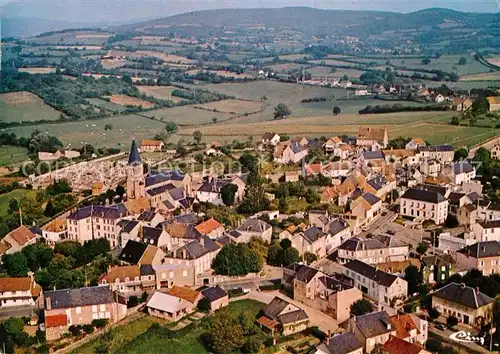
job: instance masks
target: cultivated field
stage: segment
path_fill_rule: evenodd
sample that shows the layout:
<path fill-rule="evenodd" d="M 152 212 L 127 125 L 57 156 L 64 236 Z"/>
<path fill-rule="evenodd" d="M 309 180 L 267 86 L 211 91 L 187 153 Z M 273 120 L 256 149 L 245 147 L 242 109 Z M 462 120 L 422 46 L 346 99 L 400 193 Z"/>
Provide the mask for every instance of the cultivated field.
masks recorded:
<path fill-rule="evenodd" d="M 6 166 L 29 160 L 28 154 L 28 150 L 26 148 L 15 146 L 0 146 L 0 166 Z"/>
<path fill-rule="evenodd" d="M 64 145 L 71 144 L 73 148 L 78 148 L 82 146 L 82 142 L 86 142 L 97 147 L 108 147 L 119 148 L 125 151 L 129 148 L 131 140 L 135 134 L 136 139 L 151 139 L 158 133 L 164 130 L 165 124 L 160 122 L 135 115 L 127 115 L 97 120 L 72 122 L 61 124 L 46 124 L 34 126 L 24 126 L 7 129 L 4 131 L 13 132 L 18 136 L 28 137 L 35 129 L 45 132 L 58 137 L 62 141 Z M 104 130 L 105 124 L 112 124 L 113 130 Z"/>
<path fill-rule="evenodd" d="M 193 64 L 197 63 L 193 60 L 180 56 L 161 52 L 149 51 L 137 51 L 138 54 L 141 54 L 145 56 L 154 57 L 165 61 L 166 62 L 176 63 L 183 64 Z"/>
<path fill-rule="evenodd" d="M 103 59 L 105 60 L 101 60 L 101 65 L 102 65 L 104 69 L 110 69 L 119 68 L 124 66 L 128 63 L 127 62 L 126 60 L 115 60 Z"/>
<path fill-rule="evenodd" d="M 122 112 L 126 110 L 126 107 L 123 106 L 115 103 L 109 102 L 108 101 L 96 98 L 88 99 L 88 101 L 93 105 L 100 108 L 103 108 L 109 111 L 113 112 L 117 111 L 118 112 Z"/>
<path fill-rule="evenodd" d="M 56 68 L 50 67 L 30 67 L 26 68 L 19 68 L 18 71 L 21 72 L 32 74 L 47 74 L 54 73 L 56 72 Z"/>
<path fill-rule="evenodd" d="M 141 106 L 146 109 L 154 107 L 155 105 L 154 103 L 140 99 L 139 98 L 121 94 L 117 94 L 119 95 L 113 95 L 109 96 L 110 101 L 113 103 L 124 106 L 134 106 L 138 107 Z"/>
<path fill-rule="evenodd" d="M 255 112 L 261 109 L 264 105 L 262 102 L 252 101 L 237 100 L 229 99 L 230 100 L 225 100 L 194 106 L 197 108 L 201 108 L 207 110 L 215 111 L 234 114 L 239 114 L 250 113 Z"/>
<path fill-rule="evenodd" d="M 147 86 L 139 85 L 135 87 L 142 93 L 145 93 L 146 95 L 154 97 L 158 99 L 166 100 L 170 100 L 177 103 L 183 100 L 179 97 L 173 96 L 171 94 L 174 90 L 178 90 L 185 91 L 174 86 Z"/>
<path fill-rule="evenodd" d="M 5 121 L 9 122 L 18 121 L 53 120 L 57 120 L 60 116 L 60 112 L 47 105 L 37 96 L 29 92 L 22 91 L 18 92 L 0 94 L 0 121 Z"/>
<path fill-rule="evenodd" d="M 294 63 L 285 63 L 281 64 L 276 64 L 268 67 L 275 72 L 286 72 L 290 70 L 303 69 L 306 65 Z"/>
<path fill-rule="evenodd" d="M 431 58 L 431 62 L 427 65 L 422 65 L 422 59 L 417 58 L 393 59 L 389 59 L 392 65 L 405 67 L 413 69 L 433 69 L 442 70 L 448 72 L 452 72 L 454 67 L 455 67 L 460 75 L 474 74 L 488 72 L 489 68 L 477 61 L 470 55 L 444 55 L 438 58 Z M 462 56 L 466 58 L 468 64 L 462 65 L 457 64 Z"/>
<path fill-rule="evenodd" d="M 195 75 L 200 72 L 204 71 L 215 74 L 222 77 L 229 77 L 237 79 L 253 78 L 255 75 L 247 73 L 241 73 L 241 74 L 229 71 L 221 70 L 191 70 L 186 72 L 186 74 L 191 75 Z"/>
<path fill-rule="evenodd" d="M 496 56 L 498 57 L 491 57 L 485 59 L 489 62 L 489 63 L 500 67 L 500 57 Z"/>
<path fill-rule="evenodd" d="M 490 72 L 478 74 L 463 76 L 462 76 L 460 80 L 463 81 L 499 81 L 500 79 L 500 71 L 495 71 L 497 72 Z"/>
<path fill-rule="evenodd" d="M 180 106 L 182 107 L 166 108 L 144 112 L 143 114 L 149 117 L 153 117 L 157 120 L 169 121 L 173 121 L 178 124 L 183 125 L 207 124 L 213 122 L 212 118 L 217 118 L 218 123 L 224 121 L 235 115 L 233 114 L 218 112 L 214 112 L 201 109 L 197 109 L 192 106 Z"/>

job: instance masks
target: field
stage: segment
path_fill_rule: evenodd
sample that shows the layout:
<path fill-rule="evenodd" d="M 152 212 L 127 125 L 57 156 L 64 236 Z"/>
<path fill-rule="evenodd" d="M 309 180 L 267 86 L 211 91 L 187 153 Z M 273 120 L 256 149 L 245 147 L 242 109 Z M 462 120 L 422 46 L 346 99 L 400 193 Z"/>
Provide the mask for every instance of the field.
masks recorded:
<path fill-rule="evenodd" d="M 213 73 L 219 76 L 224 77 L 231 77 L 237 79 L 253 78 L 256 75 L 245 73 L 243 73 L 239 74 L 234 72 L 222 70 L 221 70 L 202 70 L 210 73 Z M 201 70 L 191 70 L 186 72 L 187 74 L 191 75 L 195 75 L 200 72 L 203 71 Z"/>
<path fill-rule="evenodd" d="M 496 56 L 498 57 L 491 57 L 485 59 L 489 62 L 489 63 L 500 67 L 500 57 Z"/>
<path fill-rule="evenodd" d="M 490 72 L 478 74 L 469 75 L 463 76 L 461 77 L 461 81 L 496 81 L 500 80 L 500 71 L 496 71 L 498 72 Z"/>
<path fill-rule="evenodd" d="M 137 106 L 137 107 L 141 106 L 146 109 L 150 108 L 155 106 L 155 104 L 151 102 L 140 99 L 139 98 L 121 94 L 117 94 L 119 95 L 115 95 L 109 96 L 111 102 L 119 105 L 126 106 Z"/>
<path fill-rule="evenodd" d="M 136 53 L 142 54 L 146 56 L 155 57 L 160 59 L 166 62 L 176 63 L 183 64 L 193 64 L 197 63 L 193 60 L 180 56 L 161 52 L 149 51 L 139 51 Z"/>
<path fill-rule="evenodd" d="M 47 132 L 58 137 L 62 141 L 64 145 L 71 144 L 73 148 L 78 148 L 82 146 L 82 142 L 86 142 L 97 147 L 108 147 L 119 148 L 123 151 L 127 150 L 134 135 L 138 140 L 145 139 L 151 139 L 158 133 L 164 130 L 166 124 L 136 115 L 127 115 L 125 116 L 118 116 L 110 118 L 98 120 L 72 122 L 61 124 L 46 124 L 34 126 L 28 126 L 16 127 L 6 130 L 13 132 L 19 136 L 29 136 L 33 130 L 38 129 L 43 132 Z M 113 129 L 106 131 L 104 128 L 106 124 L 112 124 Z"/>
<path fill-rule="evenodd" d="M 290 54 L 286 55 L 283 55 L 279 56 L 279 59 L 282 60 L 292 60 L 290 61 L 300 60 L 304 58 L 310 58 L 311 56 L 307 54 Z"/>
<path fill-rule="evenodd" d="M 19 92 L 0 94 L 0 121 L 4 121 L 8 122 L 19 121 L 50 120 L 56 120 L 60 117 L 60 112 L 44 103 L 39 97 L 29 92 L 22 91 Z"/>
<path fill-rule="evenodd" d="M 56 68 L 50 67 L 31 67 L 27 68 L 19 68 L 18 71 L 21 72 L 32 74 L 45 74 L 54 73 L 56 72 Z"/>
<path fill-rule="evenodd" d="M 183 100 L 179 97 L 173 96 L 170 94 L 175 90 L 183 90 L 173 86 L 147 86 L 139 85 L 135 87 L 142 93 L 145 93 L 146 95 L 154 97 L 158 99 L 167 100 L 171 100 L 177 103 Z"/>
<path fill-rule="evenodd" d="M 463 55 L 467 60 L 467 64 L 463 65 L 459 65 L 458 62 L 462 55 L 461 55 L 444 55 L 438 58 L 431 58 L 431 62 L 427 65 L 422 65 L 422 59 L 415 58 L 395 59 L 390 60 L 391 64 L 397 66 L 405 66 L 412 69 L 433 69 L 442 70 L 448 72 L 452 72 L 454 67 L 456 67 L 458 72 L 461 76 L 471 74 L 484 73 L 489 71 L 489 68 L 477 61 L 475 61 L 473 57 L 469 55 Z"/>
<path fill-rule="evenodd" d="M 110 353 L 157 353 L 174 354 L 194 353 L 198 354 L 207 353 L 205 347 L 201 344 L 200 337 L 206 330 L 197 323 L 195 323 L 183 329 L 176 331 L 175 337 L 169 338 L 160 334 L 153 330 L 148 330 L 153 323 L 159 323 L 168 329 L 172 325 L 158 319 L 153 318 L 149 316 L 145 316 L 135 321 L 113 328 L 107 342 Z M 256 316 L 258 312 L 263 306 L 263 304 L 252 300 L 241 300 L 230 303 L 227 309 L 234 318 L 238 317 L 241 313 L 246 312 L 251 316 Z M 75 350 L 74 353 L 85 354 L 92 354 L 96 352 L 96 348 L 105 341 L 99 338 L 84 345 Z"/>
<path fill-rule="evenodd" d="M 0 166 L 6 166 L 18 163 L 25 161 L 29 159 L 26 148 L 15 146 L 0 146 Z"/>
<path fill-rule="evenodd" d="M 153 117 L 158 120 L 169 121 L 173 121 L 178 124 L 183 125 L 205 124 L 212 123 L 212 118 L 217 118 L 217 121 L 221 122 L 235 115 L 226 113 L 209 111 L 207 110 L 197 109 L 191 106 L 183 106 L 181 107 L 168 108 L 144 112 L 143 114 L 149 117 Z"/>
<path fill-rule="evenodd" d="M 263 103 L 255 101 L 251 101 L 237 100 L 230 99 L 195 106 L 196 108 L 200 108 L 208 110 L 234 114 L 240 114 L 256 112 L 262 108 Z"/>
<path fill-rule="evenodd" d="M 307 65 L 302 64 L 290 63 L 286 63 L 282 64 L 276 64 L 268 67 L 270 69 L 276 72 L 286 72 L 290 70 L 302 69 L 302 68 L 306 66 Z"/>
<path fill-rule="evenodd" d="M 21 189 L 17 189 L 7 193 L 0 195 L 0 218 L 5 218 L 9 216 L 8 210 L 9 208 L 9 201 L 14 198 L 18 200 L 18 201 L 23 199 L 27 197 L 35 197 L 37 193 L 37 190 Z"/>
<path fill-rule="evenodd" d="M 323 76 L 327 75 L 332 77 L 336 77 L 338 76 L 336 73 L 332 72 L 332 68 L 323 66 L 313 66 L 315 67 L 308 68 L 307 71 L 308 72 L 313 76 Z"/>
<path fill-rule="evenodd" d="M 103 108 L 109 111 L 113 112 L 117 111 L 118 112 L 122 112 L 126 110 L 126 109 L 127 108 L 122 105 L 121 105 L 96 98 L 88 99 L 88 101 L 93 105 L 100 108 Z"/>
<path fill-rule="evenodd" d="M 128 62 L 125 60 L 114 60 L 104 59 L 106 60 L 101 60 L 101 65 L 102 65 L 104 69 L 110 69 L 119 68 L 125 66 Z"/>

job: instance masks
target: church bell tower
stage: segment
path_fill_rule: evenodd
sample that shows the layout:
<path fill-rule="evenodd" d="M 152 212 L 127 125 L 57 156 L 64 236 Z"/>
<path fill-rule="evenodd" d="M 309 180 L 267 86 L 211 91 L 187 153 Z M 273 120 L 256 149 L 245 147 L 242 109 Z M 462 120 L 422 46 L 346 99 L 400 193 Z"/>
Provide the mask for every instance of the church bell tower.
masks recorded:
<path fill-rule="evenodd" d="M 145 181 L 143 165 L 140 156 L 136 143 L 134 138 L 132 142 L 131 148 L 128 161 L 127 172 L 127 199 L 135 199 L 142 198 L 146 196 L 145 189 Z"/>

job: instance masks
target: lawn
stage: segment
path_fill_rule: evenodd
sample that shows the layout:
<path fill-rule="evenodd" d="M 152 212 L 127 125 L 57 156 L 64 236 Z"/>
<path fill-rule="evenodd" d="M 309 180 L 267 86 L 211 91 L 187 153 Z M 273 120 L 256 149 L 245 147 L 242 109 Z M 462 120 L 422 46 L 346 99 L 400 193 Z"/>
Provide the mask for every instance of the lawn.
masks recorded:
<path fill-rule="evenodd" d="M 169 338 L 154 330 L 150 330 L 151 324 L 156 323 L 165 324 L 166 322 L 149 316 L 145 316 L 135 321 L 116 327 L 111 330 L 110 340 L 108 343 L 108 348 L 111 353 L 165 353 L 169 354 L 200 353 L 207 353 L 207 351 L 200 341 L 200 337 L 205 331 L 197 322 L 181 330 L 174 332 L 176 335 Z M 237 318 L 241 313 L 246 312 L 254 316 L 263 308 L 264 304 L 251 300 L 241 300 L 239 301 L 231 302 L 227 308 L 231 315 Z M 95 348 L 103 342 L 102 337 L 98 339 L 86 344 L 74 351 L 74 353 L 85 354 L 94 354 Z M 172 325 L 166 324 L 167 328 Z"/>
<path fill-rule="evenodd" d="M 18 189 L 12 191 L 8 193 L 2 194 L 0 196 L 0 218 L 5 218 L 9 215 L 8 211 L 9 205 L 9 201 L 14 198 L 20 201 L 21 200 L 27 197 L 36 197 L 37 192 L 36 190 L 22 189 Z"/>
<path fill-rule="evenodd" d="M 7 130 L 12 132 L 19 136 L 23 136 L 28 137 L 32 131 L 36 129 L 56 136 L 62 141 L 65 146 L 71 143 L 71 148 L 78 148 L 82 146 L 82 142 L 86 142 L 97 147 L 119 148 L 124 151 L 128 149 L 131 141 L 134 136 L 139 140 L 144 139 L 150 139 L 160 132 L 164 130 L 165 124 L 160 122 L 135 115 L 127 115 L 123 116 L 117 116 L 110 118 L 98 120 L 73 122 L 57 124 L 48 124 L 33 126 L 28 126 L 14 127 Z M 106 124 L 112 124 L 113 129 L 106 131 L 104 128 Z"/>
<path fill-rule="evenodd" d="M 0 166 L 6 166 L 18 163 L 29 160 L 28 154 L 28 150 L 26 148 L 15 146 L 0 146 Z"/>
<path fill-rule="evenodd" d="M 2 94 L 0 96 L 0 121 L 13 122 L 24 121 L 47 120 L 56 120 L 60 117 L 60 112 L 45 103 L 37 96 L 31 93 L 22 91 L 24 92 L 18 92 Z"/>

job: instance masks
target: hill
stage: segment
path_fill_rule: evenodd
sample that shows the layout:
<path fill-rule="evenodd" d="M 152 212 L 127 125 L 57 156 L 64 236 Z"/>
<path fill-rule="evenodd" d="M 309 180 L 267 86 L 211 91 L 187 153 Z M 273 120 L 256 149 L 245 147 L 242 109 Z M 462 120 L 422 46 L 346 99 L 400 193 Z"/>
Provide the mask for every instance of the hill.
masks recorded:
<path fill-rule="evenodd" d="M 71 22 L 47 20 L 48 19 L 26 18 L 3 18 L 1 22 L 1 29 L 2 37 L 6 38 L 9 37 L 28 37 L 37 35 L 44 32 L 64 30 L 63 29 L 75 27 L 75 23 Z"/>

